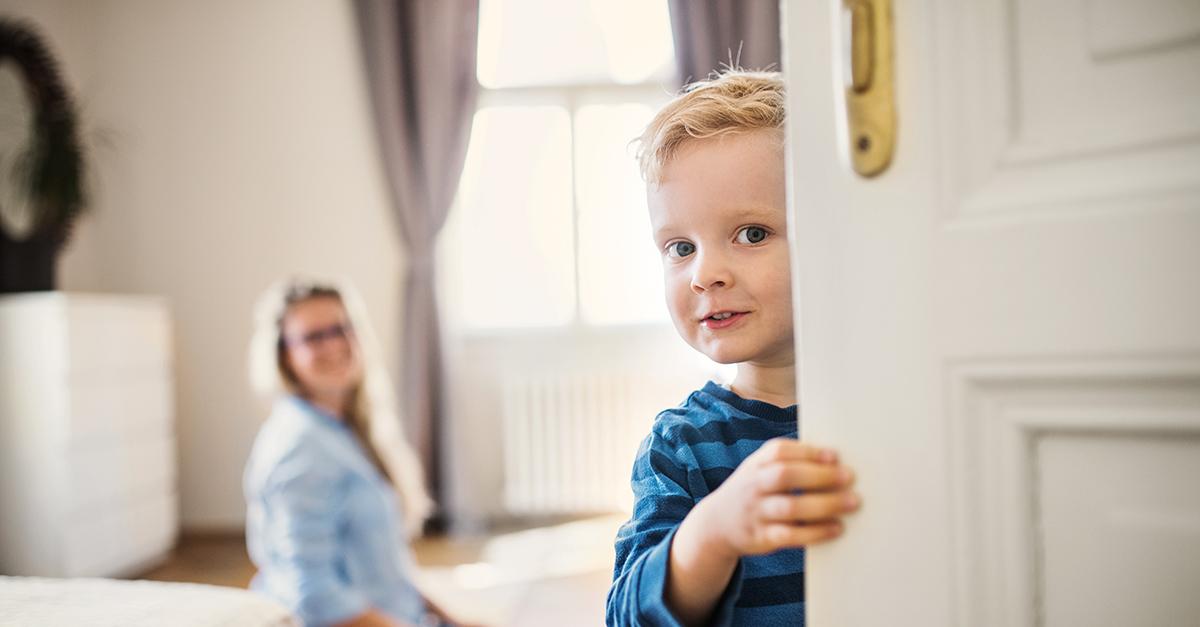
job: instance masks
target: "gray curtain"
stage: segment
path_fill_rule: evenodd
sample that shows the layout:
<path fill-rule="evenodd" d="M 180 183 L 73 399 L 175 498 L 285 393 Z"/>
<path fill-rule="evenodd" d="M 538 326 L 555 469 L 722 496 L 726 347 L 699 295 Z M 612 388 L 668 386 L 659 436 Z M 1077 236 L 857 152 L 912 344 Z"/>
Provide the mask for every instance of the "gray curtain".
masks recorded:
<path fill-rule="evenodd" d="M 668 0 L 675 47 L 677 77 L 681 85 L 705 78 L 724 64 L 734 63 L 749 69 L 781 69 L 780 0 Z"/>
<path fill-rule="evenodd" d="M 380 148 L 398 231 L 407 253 L 408 266 L 403 281 L 403 321 L 399 394 L 402 414 L 409 422 L 409 433 L 426 469 L 431 494 L 437 502 L 443 495 L 439 448 L 443 402 L 443 374 L 434 278 L 434 242 L 445 221 L 462 172 L 477 95 L 476 62 L 479 0 L 354 0 Z"/>

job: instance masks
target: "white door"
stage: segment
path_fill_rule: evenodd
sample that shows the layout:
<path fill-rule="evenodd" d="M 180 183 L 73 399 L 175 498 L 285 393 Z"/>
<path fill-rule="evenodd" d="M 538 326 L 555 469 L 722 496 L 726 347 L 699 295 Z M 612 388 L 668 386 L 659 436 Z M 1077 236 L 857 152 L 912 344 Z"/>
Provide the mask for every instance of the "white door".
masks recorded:
<path fill-rule="evenodd" d="M 893 6 L 898 141 L 892 166 L 876 178 L 861 178 L 845 164 L 839 128 L 843 31 L 841 1 L 785 1 L 785 69 L 789 86 L 789 162 L 802 438 L 838 447 L 859 472 L 864 506 L 840 541 L 810 551 L 806 586 L 810 627 L 898 626 L 1200 626 L 1200 0 L 903 0 Z"/>

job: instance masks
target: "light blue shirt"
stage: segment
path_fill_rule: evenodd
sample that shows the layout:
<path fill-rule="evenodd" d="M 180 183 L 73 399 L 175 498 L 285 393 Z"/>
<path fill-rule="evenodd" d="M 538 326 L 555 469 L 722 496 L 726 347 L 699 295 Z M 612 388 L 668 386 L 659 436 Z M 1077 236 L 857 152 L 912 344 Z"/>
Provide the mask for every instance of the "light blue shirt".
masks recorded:
<path fill-rule="evenodd" d="M 399 620 L 420 624 L 426 620 L 425 601 L 412 582 L 413 559 L 403 531 L 399 501 L 393 489 L 373 465 L 347 426 L 294 395 L 278 401 L 258 434 L 245 470 L 244 489 L 247 505 L 247 543 L 251 558 L 259 570 L 250 587 L 288 606 L 309 627 L 338 623 L 373 608 Z"/>

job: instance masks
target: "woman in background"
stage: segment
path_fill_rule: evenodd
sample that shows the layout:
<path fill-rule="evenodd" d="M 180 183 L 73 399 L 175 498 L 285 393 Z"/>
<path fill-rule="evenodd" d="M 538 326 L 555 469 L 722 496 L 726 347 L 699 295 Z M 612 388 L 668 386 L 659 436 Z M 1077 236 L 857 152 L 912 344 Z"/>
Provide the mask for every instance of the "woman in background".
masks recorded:
<path fill-rule="evenodd" d="M 272 286 L 262 297 L 256 312 L 256 330 L 251 349 L 251 374 L 257 389 L 275 399 L 272 412 L 258 434 L 245 471 L 244 486 L 248 509 L 247 542 L 250 555 L 259 570 L 250 587 L 290 607 L 307 626 L 355 626 L 440 625 L 452 622 L 422 595 L 411 580 L 415 569 L 407 537 L 420 526 L 430 507 L 421 472 L 391 410 L 388 378 L 372 349 L 376 347 L 356 298 L 344 287 L 293 280 Z"/>

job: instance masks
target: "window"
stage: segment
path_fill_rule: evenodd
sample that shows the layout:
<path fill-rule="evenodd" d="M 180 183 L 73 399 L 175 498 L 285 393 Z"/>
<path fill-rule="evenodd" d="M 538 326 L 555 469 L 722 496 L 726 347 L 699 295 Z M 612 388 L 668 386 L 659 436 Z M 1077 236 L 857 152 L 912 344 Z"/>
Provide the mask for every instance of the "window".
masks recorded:
<path fill-rule="evenodd" d="M 674 57 L 666 3 L 641 0 L 481 0 L 478 76 L 483 87 L 455 209 L 446 236 L 447 315 L 465 329 L 547 328 L 575 325 L 604 326 L 666 322 L 660 262 L 651 240 L 644 190 L 630 141 L 640 133 L 658 107 L 669 98 Z"/>

